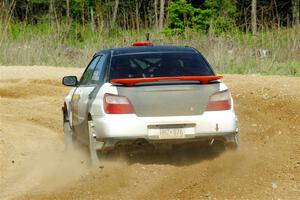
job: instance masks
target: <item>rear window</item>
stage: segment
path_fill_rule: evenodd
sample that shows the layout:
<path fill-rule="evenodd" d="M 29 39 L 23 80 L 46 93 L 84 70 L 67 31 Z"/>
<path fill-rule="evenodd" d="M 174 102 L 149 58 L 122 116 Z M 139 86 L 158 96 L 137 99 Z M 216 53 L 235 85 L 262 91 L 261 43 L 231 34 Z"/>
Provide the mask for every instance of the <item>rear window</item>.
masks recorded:
<path fill-rule="evenodd" d="M 161 77 L 188 76 L 205 76 L 214 75 L 214 73 L 208 64 L 200 54 L 194 53 L 183 53 L 179 52 L 177 53 L 171 52 L 173 53 L 150 53 L 132 54 L 112 56 L 110 71 L 110 79 L 121 78 L 138 78 Z"/>

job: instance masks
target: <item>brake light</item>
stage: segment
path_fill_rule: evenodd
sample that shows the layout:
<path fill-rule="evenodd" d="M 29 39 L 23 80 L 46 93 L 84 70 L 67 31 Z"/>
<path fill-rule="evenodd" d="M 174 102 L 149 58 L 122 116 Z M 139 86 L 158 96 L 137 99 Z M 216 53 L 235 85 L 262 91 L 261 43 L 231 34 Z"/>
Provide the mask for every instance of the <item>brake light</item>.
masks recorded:
<path fill-rule="evenodd" d="M 227 90 L 223 90 L 225 91 L 222 91 L 215 93 L 210 97 L 206 111 L 212 111 L 229 110 L 231 107 L 231 96 L 229 91 Z"/>
<path fill-rule="evenodd" d="M 135 42 L 131 45 L 134 46 L 152 46 L 153 44 L 153 43 L 146 41 L 143 41 L 139 42 Z"/>
<path fill-rule="evenodd" d="M 111 114 L 127 114 L 134 113 L 133 108 L 128 98 L 123 96 L 113 95 L 115 94 L 110 94 L 106 93 L 104 96 L 104 109 L 106 113 Z"/>

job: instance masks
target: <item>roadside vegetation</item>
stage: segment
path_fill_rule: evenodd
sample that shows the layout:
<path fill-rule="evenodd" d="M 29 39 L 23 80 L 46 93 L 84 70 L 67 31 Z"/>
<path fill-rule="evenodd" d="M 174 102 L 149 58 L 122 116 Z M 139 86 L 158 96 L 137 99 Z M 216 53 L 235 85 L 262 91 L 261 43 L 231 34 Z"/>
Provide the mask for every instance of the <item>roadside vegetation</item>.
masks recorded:
<path fill-rule="evenodd" d="M 148 1 L 142 0 L 91 1 L 75 0 L 58 1 L 54 0 L 35 0 L 25 1 L 5 0 L 0 3 L 0 65 L 45 65 L 75 67 L 85 67 L 93 54 L 98 50 L 105 48 L 127 46 L 136 41 L 145 40 L 145 33 L 150 33 L 150 40 L 155 44 L 187 45 L 199 49 L 219 73 L 258 74 L 270 74 L 300 76 L 300 49 L 299 0 L 294 0 L 284 4 L 287 1 L 274 0 L 271 6 L 267 1 L 261 0 L 256 5 L 255 20 L 253 20 L 253 1 L 233 1 L 225 0 L 213 1 L 207 0 L 200 3 L 196 1 L 176 0 L 169 1 L 159 0 Z"/>

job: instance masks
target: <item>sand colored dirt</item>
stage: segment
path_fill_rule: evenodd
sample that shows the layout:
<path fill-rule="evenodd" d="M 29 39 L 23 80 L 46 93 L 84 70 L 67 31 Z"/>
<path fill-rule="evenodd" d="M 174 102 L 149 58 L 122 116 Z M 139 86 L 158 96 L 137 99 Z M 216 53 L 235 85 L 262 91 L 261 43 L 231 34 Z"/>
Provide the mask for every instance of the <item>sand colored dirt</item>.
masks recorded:
<path fill-rule="evenodd" d="M 189 151 L 185 152 L 143 156 L 131 159 L 118 158 L 103 162 L 103 168 L 90 168 L 87 163 L 87 159 L 85 153 L 66 154 L 64 150 L 62 127 L 61 107 L 63 103 L 63 98 L 70 89 L 61 85 L 61 77 L 67 75 L 80 75 L 84 69 L 34 66 L 30 67 L 4 67 L 0 68 L 0 199 L 177 199 L 299 199 L 300 195 L 300 77 L 263 76 L 255 75 L 225 75 L 224 81 L 230 88 L 235 101 L 235 108 L 240 121 L 241 135 L 241 147 L 238 152 L 229 151 L 217 153 L 204 150 L 197 152 Z"/>

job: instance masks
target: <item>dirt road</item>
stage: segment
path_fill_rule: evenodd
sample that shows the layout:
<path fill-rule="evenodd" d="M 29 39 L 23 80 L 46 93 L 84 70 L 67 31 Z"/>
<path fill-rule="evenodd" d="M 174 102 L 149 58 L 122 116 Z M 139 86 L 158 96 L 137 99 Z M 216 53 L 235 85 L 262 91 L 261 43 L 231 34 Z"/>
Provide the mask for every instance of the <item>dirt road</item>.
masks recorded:
<path fill-rule="evenodd" d="M 236 103 L 235 107 L 240 121 L 241 133 L 241 149 L 237 152 L 228 151 L 217 154 L 205 151 L 201 152 L 186 152 L 176 155 L 151 155 L 133 160 L 119 158 L 103 163 L 104 168 L 90 169 L 84 154 L 68 155 L 64 154 L 61 114 L 61 107 L 63 100 L 69 89 L 61 85 L 61 77 L 65 75 L 80 74 L 82 69 L 46 67 L 19 67 L 0 67 L 0 199 L 299 199 L 300 195 L 300 78 L 287 77 L 248 75 L 226 75 L 224 80 L 231 89 Z"/>

